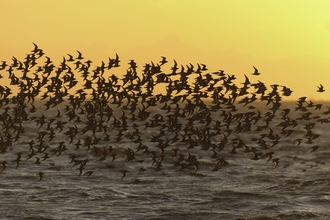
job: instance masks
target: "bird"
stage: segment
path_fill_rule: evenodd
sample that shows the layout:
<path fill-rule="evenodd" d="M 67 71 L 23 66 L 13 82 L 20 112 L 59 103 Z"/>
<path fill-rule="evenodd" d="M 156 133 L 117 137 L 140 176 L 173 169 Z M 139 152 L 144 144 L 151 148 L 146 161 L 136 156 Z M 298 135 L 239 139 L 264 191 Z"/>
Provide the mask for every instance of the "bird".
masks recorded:
<path fill-rule="evenodd" d="M 93 173 L 93 171 L 88 171 L 84 173 L 84 176 L 91 176 Z"/>
<path fill-rule="evenodd" d="M 166 59 L 166 57 L 162 56 L 161 55 L 162 60 L 160 62 L 160 66 L 161 66 L 168 62 Z"/>
<path fill-rule="evenodd" d="M 254 71 L 252 74 L 253 75 L 260 75 L 260 73 L 256 67 L 254 66 L 253 65 Z"/>
<path fill-rule="evenodd" d="M 267 162 L 269 162 L 272 158 L 272 154 L 273 156 L 274 152 L 269 152 L 263 155 L 267 155 Z"/>
<path fill-rule="evenodd" d="M 302 139 L 300 138 L 298 138 L 294 140 L 296 143 L 296 145 L 294 146 L 298 147 L 301 143 Z"/>
<path fill-rule="evenodd" d="M 290 96 L 293 91 L 289 88 L 285 86 L 283 86 L 282 91 L 284 96 Z"/>
<path fill-rule="evenodd" d="M 316 91 L 321 93 L 325 91 L 323 85 L 321 83 L 319 87 L 317 85 L 318 90 Z"/>
<path fill-rule="evenodd" d="M 310 152 L 311 153 L 316 152 L 316 150 L 320 147 L 317 145 L 314 146 L 310 148 L 312 148 Z"/>
<path fill-rule="evenodd" d="M 77 50 L 78 56 L 76 59 L 80 60 L 85 59 L 82 57 L 82 53 L 81 52 Z M 71 60 L 71 55 L 70 57 L 70 62 Z"/>
<path fill-rule="evenodd" d="M 17 155 L 17 157 L 15 161 L 16 162 L 16 166 L 15 169 L 17 169 L 18 168 L 21 157 L 22 153 L 20 152 L 15 154 Z"/>
<path fill-rule="evenodd" d="M 4 161 L 1 163 L 2 167 L 2 172 L 4 172 L 6 167 L 7 162 L 5 161 Z"/>
<path fill-rule="evenodd" d="M 127 171 L 125 170 L 122 171 L 122 175 L 121 179 L 123 179 L 126 175 Z"/>
<path fill-rule="evenodd" d="M 39 176 L 38 182 L 39 181 L 40 182 L 41 181 L 44 174 L 43 172 L 40 172 L 36 174 Z"/>
<path fill-rule="evenodd" d="M 67 54 L 69 57 L 70 58 L 66 61 L 70 62 L 73 62 L 74 60 L 73 56 L 69 54 Z"/>
<path fill-rule="evenodd" d="M 272 160 L 273 165 L 274 163 L 274 168 L 276 168 L 277 167 L 279 162 L 279 158 L 275 158 L 273 159 Z"/>
<path fill-rule="evenodd" d="M 39 51 L 40 49 L 38 47 L 35 43 L 33 43 L 34 47 L 34 50 L 30 51 L 34 53 L 40 52 Z"/>

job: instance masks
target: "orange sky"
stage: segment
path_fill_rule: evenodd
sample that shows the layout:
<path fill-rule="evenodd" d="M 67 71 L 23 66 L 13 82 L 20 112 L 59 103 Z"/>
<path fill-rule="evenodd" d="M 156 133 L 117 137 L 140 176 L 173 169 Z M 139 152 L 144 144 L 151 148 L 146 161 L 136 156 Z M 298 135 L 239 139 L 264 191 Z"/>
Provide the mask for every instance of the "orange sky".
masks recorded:
<path fill-rule="evenodd" d="M 266 1 L 262 0 L 159 0 L 99 0 L 95 1 L 67 0 L 46 1 L 42 0 L 32 0 L 28 1 L 1 1 L 0 6 L 1 10 L 0 17 L 1 23 L 0 60 L 11 61 L 11 55 L 21 59 L 33 48 L 33 41 L 50 57 L 58 64 L 67 53 L 74 54 L 77 49 L 82 52 L 85 58 L 91 59 L 97 65 L 118 53 L 125 68 L 130 59 L 134 59 L 140 68 L 149 61 L 159 62 L 161 56 L 166 56 L 171 65 L 174 58 L 179 64 L 198 63 L 205 63 L 211 72 L 223 69 L 227 73 L 236 75 L 240 82 L 244 82 L 244 74 L 248 75 L 251 81 L 260 80 L 267 85 L 274 84 L 286 85 L 294 91 L 291 98 L 296 99 L 302 95 L 314 100 L 330 99 L 330 1 L 326 0 L 270 0 Z M 252 76 L 253 64 L 261 71 L 261 76 Z M 327 92 L 317 93 L 317 87 L 321 82 Z"/>

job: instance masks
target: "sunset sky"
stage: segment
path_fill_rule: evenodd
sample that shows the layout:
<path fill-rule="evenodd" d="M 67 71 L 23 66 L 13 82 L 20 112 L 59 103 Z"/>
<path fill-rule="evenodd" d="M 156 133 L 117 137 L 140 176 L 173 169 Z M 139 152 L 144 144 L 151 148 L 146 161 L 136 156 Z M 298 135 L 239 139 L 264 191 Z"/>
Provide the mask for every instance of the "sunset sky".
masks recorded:
<path fill-rule="evenodd" d="M 222 68 L 227 73 L 236 75 L 240 82 L 244 82 L 244 73 L 253 81 L 260 80 L 267 85 L 274 84 L 285 85 L 293 90 L 291 98 L 295 100 L 303 95 L 313 100 L 321 100 L 330 99 L 330 1 L 326 0 L 248 0 L 136 0 L 99 0 L 95 1 L 67 0 L 46 1 L 42 0 L 31 0 L 29 1 L 0 1 L 1 14 L 0 61 L 5 60 L 11 62 L 12 55 L 21 59 L 34 48 L 32 42 L 36 43 L 55 63 L 59 63 L 67 53 L 76 54 L 76 50 L 81 51 L 86 59 L 90 59 L 97 65 L 118 53 L 124 67 L 131 59 L 135 60 L 140 68 L 151 61 L 158 62 L 164 55 L 169 61 L 168 70 L 174 59 L 181 64 L 196 63 L 206 63 L 211 73 Z M 258 76 L 252 76 L 253 65 L 262 73 Z M 326 91 L 322 93 L 316 92 L 317 88 L 322 83 Z"/>

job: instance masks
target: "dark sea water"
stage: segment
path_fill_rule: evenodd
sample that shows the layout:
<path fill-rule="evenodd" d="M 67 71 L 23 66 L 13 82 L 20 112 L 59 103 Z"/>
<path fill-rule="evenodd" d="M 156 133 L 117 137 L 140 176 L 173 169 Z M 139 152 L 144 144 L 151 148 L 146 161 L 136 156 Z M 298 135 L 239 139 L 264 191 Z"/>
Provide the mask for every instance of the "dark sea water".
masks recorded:
<path fill-rule="evenodd" d="M 162 166 L 158 169 L 152 162 L 151 154 L 136 150 L 138 143 L 125 136 L 118 142 L 114 142 L 116 132 L 110 133 L 110 141 L 101 141 L 88 150 L 82 146 L 75 151 L 74 143 L 85 135 L 92 135 L 89 131 L 76 137 L 71 143 L 68 137 L 58 130 L 53 140 L 48 143 L 49 147 L 44 153 L 39 153 L 27 160 L 30 140 L 38 141 L 38 132 L 45 130 L 45 126 L 40 127 L 32 120 L 24 124 L 25 132 L 6 152 L 0 155 L 0 161 L 8 161 L 5 172 L 0 172 L 0 219 L 7 219 L 330 219 L 330 165 L 329 125 L 319 123 L 313 128 L 313 132 L 322 136 L 313 140 L 314 144 L 307 144 L 305 138 L 297 148 L 294 139 L 304 137 L 304 125 L 312 121 L 305 121 L 295 128 L 295 134 L 282 139 L 277 145 L 263 152 L 274 151 L 275 157 L 280 159 L 277 167 L 265 157 L 261 156 L 259 160 L 252 160 L 253 152 L 245 153 L 243 149 L 237 149 L 238 154 L 230 154 L 231 148 L 229 143 L 217 156 L 225 158 L 229 165 L 220 167 L 217 171 L 212 171 L 217 163 L 211 150 L 203 150 L 198 146 L 188 150 L 188 146 L 176 141 L 164 149 Z M 193 166 L 182 169 L 176 163 L 176 157 L 172 157 L 172 148 L 177 148 L 187 159 L 188 153 L 196 156 L 199 162 L 199 168 L 196 174 Z M 229 139 L 241 138 L 249 147 L 257 145 L 251 139 L 269 131 L 267 130 L 260 132 L 253 131 L 230 134 Z M 100 160 L 101 156 L 93 153 L 93 147 L 103 148 L 112 145 L 114 150 L 118 155 L 113 162 L 110 155 L 104 160 Z M 159 149 L 150 141 L 150 136 L 157 133 L 157 129 L 140 130 L 143 143 L 159 155 Z M 80 176 L 78 166 L 74 166 L 69 156 L 73 154 L 80 160 L 89 159 Z M 58 156 L 51 151 L 57 147 L 59 141 L 64 141 L 68 149 Z M 129 148 L 135 150 L 135 159 L 127 162 L 123 152 Z M 49 153 L 50 158 L 37 165 L 35 157 L 43 157 L 45 152 Z M 22 152 L 22 158 L 17 170 L 15 161 L 17 152 Z M 51 109 L 46 112 L 48 118 L 56 116 L 56 109 Z M 280 120 L 275 118 L 273 122 L 274 133 L 279 132 L 275 126 Z M 68 122 L 67 127 L 77 123 L 78 128 L 83 128 L 83 123 Z M 309 153 L 314 145 L 320 146 L 315 152 Z M 42 180 L 38 181 L 38 172 L 44 172 Z M 221 138 L 220 134 L 214 137 L 214 141 Z M 89 171 L 93 171 L 92 175 L 83 175 Z M 127 176 L 121 178 L 125 169 Z M 167 138 L 172 138 L 174 134 L 168 134 Z M 102 137 L 102 131 L 95 134 Z M 34 113 L 40 116 L 42 112 Z M 296 112 L 297 117 L 301 113 Z"/>
<path fill-rule="evenodd" d="M 74 55 L 66 55 L 57 67 L 35 43 L 34 49 L 21 61 L 14 57 L 9 62 L 1 61 L 0 70 L 0 106 L 0 219 L 225 219 L 330 219 L 329 133 L 330 103 L 315 103 L 305 97 L 300 97 L 296 103 L 286 101 L 293 91 L 287 86 L 274 84 L 267 86 L 256 77 L 260 74 L 256 68 L 250 81 L 246 74 L 244 82 L 236 82 L 236 77 L 223 71 L 209 72 L 204 64 L 181 65 L 174 61 L 165 71 L 166 57 L 159 62 L 139 64 L 140 70 L 134 60 L 129 61 L 129 67 L 117 75 L 117 68 L 123 64 L 118 57 L 99 62 L 100 66 L 93 67 L 94 62 L 84 59 L 79 51 Z"/>

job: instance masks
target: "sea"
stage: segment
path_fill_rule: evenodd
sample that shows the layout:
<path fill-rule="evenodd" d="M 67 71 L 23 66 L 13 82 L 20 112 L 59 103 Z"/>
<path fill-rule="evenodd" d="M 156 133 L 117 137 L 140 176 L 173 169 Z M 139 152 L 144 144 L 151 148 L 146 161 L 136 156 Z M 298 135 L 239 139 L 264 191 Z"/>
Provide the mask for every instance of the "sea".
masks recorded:
<path fill-rule="evenodd" d="M 250 131 L 233 132 L 228 136 L 229 142 L 223 150 L 219 151 L 217 156 L 209 149 L 203 149 L 198 146 L 190 147 L 185 143 L 180 141 L 170 141 L 164 149 L 161 166 L 156 166 L 151 153 L 136 150 L 139 144 L 130 135 L 134 130 L 128 130 L 118 141 L 116 129 L 108 129 L 109 138 L 92 144 L 89 149 L 81 145 L 77 150 L 74 144 L 80 139 L 83 143 L 84 136 L 104 137 L 104 131 L 98 131 L 93 135 L 92 131 L 81 132 L 72 141 L 65 133 L 69 127 L 76 126 L 81 131 L 85 125 L 83 119 L 81 122 L 64 120 L 67 124 L 62 132 L 59 128 L 54 129 L 54 137 L 50 140 L 47 124 L 38 124 L 37 119 L 44 114 L 47 120 L 54 117 L 53 127 L 55 127 L 57 110 L 56 106 L 48 110 L 37 109 L 23 125 L 25 131 L 0 156 L 0 162 L 7 161 L 6 168 L 0 174 L 0 219 L 82 219 L 229 219 L 241 220 L 246 219 L 272 220 L 277 219 L 330 219 L 330 165 L 329 125 L 325 123 L 316 123 L 317 118 L 330 118 L 322 113 L 327 110 L 325 103 L 322 109 L 312 113 L 318 117 L 299 121 L 299 125 L 293 128 L 293 134 L 281 139 L 275 146 L 269 146 L 259 152 L 274 152 L 273 158 L 279 158 L 279 165 L 260 154 L 260 158 L 253 159 L 255 153 L 237 149 L 237 154 L 232 154 L 230 140 L 242 139 L 247 146 L 259 148 L 253 138 L 259 138 L 262 133 L 267 134 L 271 130 L 256 131 L 258 123 L 263 123 L 261 119 Z M 141 121 L 139 131 L 143 144 L 157 155 L 161 154 L 155 143 L 150 138 L 159 133 L 158 128 L 144 127 L 145 121 Z M 277 116 L 270 123 L 273 132 L 280 134 L 280 127 L 275 126 L 281 121 L 280 109 L 291 108 L 290 118 L 298 118 L 303 113 L 294 110 L 296 102 L 288 102 L 277 111 Z M 196 172 L 193 166 L 183 167 L 177 164 L 177 156 L 173 156 L 173 149 L 178 149 L 185 159 L 190 155 L 194 155 L 200 163 Z M 304 126 L 314 122 L 313 133 L 321 135 L 307 144 Z M 31 140 L 36 147 L 42 138 L 48 147 L 29 158 Z M 88 160 L 81 174 L 79 168 L 72 160 L 72 154 L 78 160 Z M 110 145 L 113 153 L 104 158 L 96 149 L 109 149 Z M 56 150 L 60 142 L 64 142 L 67 149 L 59 154 Z M 129 160 L 123 155 L 132 148 L 135 159 Z M 172 140 L 175 134 L 168 131 L 161 139 Z M 216 158 L 224 158 L 228 164 L 218 167 Z M 217 144 L 224 136 L 220 134 L 213 137 L 212 142 Z M 222 120 L 221 112 L 212 112 L 213 118 Z M 17 153 L 22 153 L 19 165 L 16 167 Z M 122 114 L 120 107 L 113 106 L 118 115 Z M 261 114 L 269 111 L 267 106 L 262 106 Z M 47 151 L 49 159 L 41 161 Z M 298 147 L 297 141 L 298 137 L 303 139 Z M 150 115 L 158 113 L 156 108 Z M 41 171 L 43 174 L 41 180 L 39 175 Z M 314 151 L 313 146 L 319 147 Z M 37 156 L 41 162 L 37 163 Z M 1 129 L 2 136 L 5 131 Z"/>

